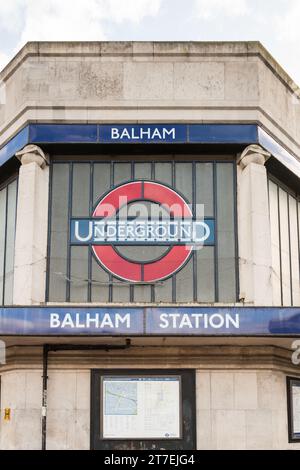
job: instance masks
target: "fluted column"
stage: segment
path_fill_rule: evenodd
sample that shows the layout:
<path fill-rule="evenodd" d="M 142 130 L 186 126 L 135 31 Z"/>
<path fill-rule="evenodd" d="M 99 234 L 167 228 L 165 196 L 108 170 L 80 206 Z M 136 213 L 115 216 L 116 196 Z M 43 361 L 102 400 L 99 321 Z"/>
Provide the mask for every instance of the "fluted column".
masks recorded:
<path fill-rule="evenodd" d="M 45 299 L 46 273 L 47 245 L 48 221 L 48 201 L 49 175 L 48 158 L 44 153 L 42 149 L 34 145 L 28 145 L 15 156 L 22 162 L 19 173 L 16 232 L 15 245 L 14 282 L 14 290 L 13 301 L 14 305 L 31 305 L 43 303 Z"/>
<path fill-rule="evenodd" d="M 268 190 L 267 174 L 265 163 L 271 155 L 258 145 L 251 145 L 244 150 L 238 161 L 238 222 L 239 246 L 240 299 L 247 304 L 251 304 L 259 306 L 272 306 L 272 276 L 271 239 L 269 215 Z"/>

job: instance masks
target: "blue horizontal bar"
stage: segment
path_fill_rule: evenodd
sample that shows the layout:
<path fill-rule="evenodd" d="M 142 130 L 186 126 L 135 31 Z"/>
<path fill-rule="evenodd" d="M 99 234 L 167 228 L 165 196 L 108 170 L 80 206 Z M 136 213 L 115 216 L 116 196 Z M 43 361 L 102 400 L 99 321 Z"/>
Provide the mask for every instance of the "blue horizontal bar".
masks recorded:
<path fill-rule="evenodd" d="M 30 124 L 30 130 L 29 139 L 31 143 L 120 143 L 141 143 L 145 144 L 154 143 L 208 143 L 215 144 L 258 143 L 258 133 L 256 125 L 236 124 L 193 124 L 189 125 L 183 124 L 145 124 L 133 125 L 129 124 L 119 125 L 110 124 L 112 125 L 50 124 Z"/>
<path fill-rule="evenodd" d="M 255 124 L 138 124 L 134 125 L 128 124 L 119 125 L 85 124 L 38 124 L 30 124 L 24 128 L 0 149 L 0 166 L 5 163 L 27 144 L 63 143 L 67 144 L 78 143 L 92 144 L 97 143 L 184 143 L 213 144 L 254 144 L 259 143 L 287 168 L 300 178 L 300 164 L 295 156 L 291 154 L 262 129 Z M 112 134 L 112 129 L 122 130 L 126 129 L 128 133 L 123 133 L 123 137 L 113 138 L 116 134 Z M 170 133 L 173 128 L 174 132 Z M 148 139 L 148 131 L 150 136 Z"/>
<path fill-rule="evenodd" d="M 24 128 L 17 134 L 4 146 L 0 149 L 0 166 L 1 166 L 5 163 L 11 158 L 28 143 L 29 129 L 27 125 L 25 128 Z"/>
<path fill-rule="evenodd" d="M 262 129 L 258 127 L 259 143 L 263 147 L 269 152 L 279 161 L 291 171 L 300 178 L 300 162 L 292 155 L 280 145 L 266 132 Z"/>
<path fill-rule="evenodd" d="M 67 336 L 71 335 L 96 336 L 127 336 L 131 335 L 186 336 L 296 336 L 300 336 L 300 308 L 246 307 L 131 307 L 48 307 L 8 307 L 0 308 L 0 335 L 24 335 Z"/>
<path fill-rule="evenodd" d="M 31 143 L 97 143 L 97 125 L 89 124 L 30 124 L 30 130 L 29 139 Z"/>
<path fill-rule="evenodd" d="M 227 143 L 231 144 L 246 143 L 244 144 L 258 143 L 258 138 L 257 125 L 248 124 L 193 124 L 189 126 L 189 143 L 207 143 L 222 144 Z"/>

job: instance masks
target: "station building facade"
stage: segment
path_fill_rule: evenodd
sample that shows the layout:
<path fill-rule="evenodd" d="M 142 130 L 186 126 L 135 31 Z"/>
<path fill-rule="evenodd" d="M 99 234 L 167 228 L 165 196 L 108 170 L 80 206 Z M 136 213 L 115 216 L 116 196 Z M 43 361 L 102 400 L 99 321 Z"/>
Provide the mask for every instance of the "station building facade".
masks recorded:
<path fill-rule="evenodd" d="M 300 449 L 300 367 L 297 354 L 300 332 L 299 230 L 300 216 L 300 90 L 260 43 L 203 43 L 98 42 L 92 43 L 28 43 L 0 74 L 0 284 L 1 390 L 0 449 Z"/>

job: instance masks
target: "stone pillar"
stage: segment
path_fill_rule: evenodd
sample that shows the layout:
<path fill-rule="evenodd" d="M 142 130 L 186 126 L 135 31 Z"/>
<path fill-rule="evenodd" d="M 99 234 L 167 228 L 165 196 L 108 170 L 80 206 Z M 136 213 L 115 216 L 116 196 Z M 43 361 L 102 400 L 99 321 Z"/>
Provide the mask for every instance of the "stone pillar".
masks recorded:
<path fill-rule="evenodd" d="M 244 150 L 238 161 L 238 228 L 239 250 L 240 294 L 240 300 L 248 304 L 260 306 L 272 306 L 272 283 L 271 279 L 272 271 L 271 240 L 269 213 L 267 172 L 265 166 L 270 154 L 257 145 L 251 145 Z"/>
<path fill-rule="evenodd" d="M 24 149 L 15 155 L 22 163 L 19 172 L 17 214 L 15 248 L 14 279 L 14 288 L 13 301 L 14 305 L 30 305 L 39 304 L 45 302 L 46 273 L 47 245 L 48 219 L 48 201 L 49 175 L 48 158 L 40 148 L 34 145 L 27 145 Z"/>

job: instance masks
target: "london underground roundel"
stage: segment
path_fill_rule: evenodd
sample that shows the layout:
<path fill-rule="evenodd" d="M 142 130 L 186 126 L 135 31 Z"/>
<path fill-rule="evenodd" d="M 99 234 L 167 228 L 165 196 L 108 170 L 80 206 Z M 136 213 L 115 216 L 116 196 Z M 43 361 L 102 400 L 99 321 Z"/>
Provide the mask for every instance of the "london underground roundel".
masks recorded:
<path fill-rule="evenodd" d="M 90 218 L 71 219 L 70 236 L 72 245 L 88 245 L 92 248 L 94 255 L 101 266 L 114 276 L 122 280 L 134 283 L 151 283 L 168 278 L 178 271 L 188 260 L 194 247 L 206 244 L 214 245 L 214 220 L 209 218 L 197 220 L 187 202 L 182 196 L 173 189 L 161 183 L 149 181 L 132 181 L 116 187 L 103 196 L 97 204 Z M 145 261 L 140 261 L 140 255 L 146 246 L 153 256 L 156 247 L 161 247 L 162 253 L 159 257 Z M 129 257 L 122 252 L 121 247 L 132 247 Z M 130 210 L 138 205 L 142 210 L 135 212 Z"/>
<path fill-rule="evenodd" d="M 147 245 L 151 242 L 152 246 L 161 244 L 162 235 L 165 235 L 164 240 L 165 245 L 170 241 L 169 249 L 163 256 L 156 260 L 149 262 L 139 262 L 123 257 L 115 248 L 114 244 L 103 244 L 91 245 L 96 258 L 105 269 L 118 278 L 131 282 L 155 282 L 169 277 L 180 269 L 186 262 L 190 256 L 192 247 L 184 244 L 171 244 L 170 239 L 166 237 L 165 225 L 163 221 L 157 221 L 151 224 L 149 220 L 145 221 L 138 221 L 135 225 L 135 231 L 141 234 L 140 241 L 137 237 L 131 244 L 137 243 Z M 177 193 L 172 189 L 160 183 L 144 181 L 133 181 L 117 187 L 104 196 L 97 205 L 93 213 L 93 217 L 98 218 L 115 218 L 121 208 L 123 202 L 126 201 L 127 206 L 136 201 L 146 201 L 160 205 L 167 211 L 172 208 L 172 218 L 188 219 L 192 219 L 192 213 L 186 201 Z M 128 240 L 128 235 L 124 234 L 124 239 Z M 125 232 L 125 225 L 122 224 L 123 232 Z M 127 232 L 129 228 L 127 221 Z M 138 244 L 135 249 L 138 250 Z"/>

